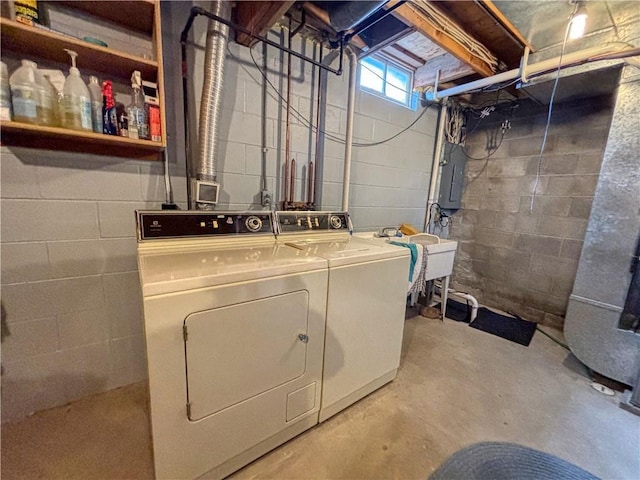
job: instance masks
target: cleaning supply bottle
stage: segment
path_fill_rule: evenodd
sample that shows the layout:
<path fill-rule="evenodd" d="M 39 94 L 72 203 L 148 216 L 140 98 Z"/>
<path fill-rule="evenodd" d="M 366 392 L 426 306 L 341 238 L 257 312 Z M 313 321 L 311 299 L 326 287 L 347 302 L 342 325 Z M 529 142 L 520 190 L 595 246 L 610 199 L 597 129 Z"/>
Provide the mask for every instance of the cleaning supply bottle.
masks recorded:
<path fill-rule="evenodd" d="M 40 91 L 41 88 L 36 81 L 36 63 L 26 60 L 22 60 L 21 65 L 9 78 L 9 83 L 11 92 L 13 112 L 15 121 L 31 124 L 41 124 L 42 110 Z"/>
<path fill-rule="evenodd" d="M 47 80 L 53 89 L 53 110 L 54 126 L 63 126 L 63 121 L 64 113 L 63 109 L 64 105 L 64 97 L 63 92 L 65 80 L 64 74 L 61 70 L 51 69 L 37 69 Z"/>
<path fill-rule="evenodd" d="M 134 71 L 131 78 L 132 96 L 132 102 L 127 108 L 128 126 L 129 138 L 138 139 L 149 139 L 149 125 L 148 120 L 141 92 L 142 81 L 140 71 Z"/>
<path fill-rule="evenodd" d="M 84 82 L 76 65 L 77 52 L 66 49 L 64 50 L 70 55 L 72 65 L 69 70 L 69 74 L 65 82 L 63 91 L 64 95 L 64 116 L 63 123 L 64 127 L 72 129 L 81 130 L 92 131 L 91 99 L 89 90 Z"/>
<path fill-rule="evenodd" d="M 8 69 L 6 64 L 4 62 L 0 62 L 0 121 L 10 121 L 12 118 L 11 93 L 10 93 Z"/>
<path fill-rule="evenodd" d="M 102 115 L 102 124 L 103 128 L 102 133 L 110 135 L 118 135 L 118 126 L 116 108 L 112 88 L 112 82 L 108 80 L 102 83 L 102 96 L 103 100 Z"/>
<path fill-rule="evenodd" d="M 92 121 L 93 131 L 97 133 L 103 133 L 103 112 L 102 114 L 103 104 L 102 91 L 96 76 L 89 76 L 89 82 L 88 89 L 90 93 L 91 99 Z"/>
<path fill-rule="evenodd" d="M 35 73 L 35 79 L 37 84 L 41 87 L 38 91 L 40 98 L 41 110 L 41 114 L 39 114 L 39 124 L 46 126 L 57 126 L 56 124 L 54 110 L 54 103 L 56 99 L 55 87 L 51 83 L 43 74 L 40 70 L 36 68 Z"/>

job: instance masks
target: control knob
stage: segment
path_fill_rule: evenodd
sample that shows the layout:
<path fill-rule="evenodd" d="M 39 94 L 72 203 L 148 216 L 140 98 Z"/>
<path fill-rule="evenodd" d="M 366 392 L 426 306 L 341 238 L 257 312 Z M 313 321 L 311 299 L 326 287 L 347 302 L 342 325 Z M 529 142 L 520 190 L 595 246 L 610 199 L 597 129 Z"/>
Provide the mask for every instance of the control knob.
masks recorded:
<path fill-rule="evenodd" d="M 331 215 L 329 219 L 330 225 L 332 229 L 340 229 L 342 226 L 342 220 L 339 216 L 335 215 Z"/>
<path fill-rule="evenodd" d="M 258 232 L 262 229 L 263 224 L 262 220 L 258 217 L 254 215 L 252 215 L 247 218 L 245 222 L 245 225 L 250 232 Z"/>

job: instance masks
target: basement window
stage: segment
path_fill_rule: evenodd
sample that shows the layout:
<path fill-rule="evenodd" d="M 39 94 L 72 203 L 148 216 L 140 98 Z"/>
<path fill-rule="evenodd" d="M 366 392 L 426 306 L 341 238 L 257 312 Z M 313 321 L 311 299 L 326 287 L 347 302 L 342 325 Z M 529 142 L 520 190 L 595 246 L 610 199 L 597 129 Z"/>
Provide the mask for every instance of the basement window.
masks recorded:
<path fill-rule="evenodd" d="M 413 73 L 409 70 L 398 65 L 380 56 L 368 56 L 360 61 L 360 78 L 359 83 L 362 90 L 415 110 L 417 106 L 417 96 L 412 91 L 413 77 Z"/>

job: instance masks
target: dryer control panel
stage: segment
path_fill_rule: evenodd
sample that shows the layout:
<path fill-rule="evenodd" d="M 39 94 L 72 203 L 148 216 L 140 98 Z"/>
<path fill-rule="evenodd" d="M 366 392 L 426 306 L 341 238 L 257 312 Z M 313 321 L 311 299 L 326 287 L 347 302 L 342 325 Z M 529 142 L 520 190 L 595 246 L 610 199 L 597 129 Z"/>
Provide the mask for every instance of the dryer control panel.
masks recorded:
<path fill-rule="evenodd" d="M 274 235 L 272 216 L 271 212 L 213 212 L 191 211 L 168 211 L 136 211 L 137 219 L 138 241 L 157 239 L 212 237 L 231 235 Z"/>
<path fill-rule="evenodd" d="M 351 226 L 349 216 L 347 212 L 327 212 L 305 211 L 280 211 L 276 213 L 276 234 L 288 233 L 309 232 L 351 232 Z"/>

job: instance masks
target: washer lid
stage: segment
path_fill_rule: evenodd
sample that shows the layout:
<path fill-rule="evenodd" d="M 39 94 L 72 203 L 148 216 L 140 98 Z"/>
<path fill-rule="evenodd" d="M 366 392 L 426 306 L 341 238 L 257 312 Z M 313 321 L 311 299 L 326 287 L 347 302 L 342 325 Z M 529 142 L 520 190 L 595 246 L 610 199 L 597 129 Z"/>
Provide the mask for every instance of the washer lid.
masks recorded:
<path fill-rule="evenodd" d="M 329 267 L 336 266 L 346 265 L 383 259 L 411 256 L 409 250 L 405 248 L 397 246 L 366 241 L 357 238 L 350 237 L 346 238 L 337 238 L 327 241 L 321 239 L 299 240 L 286 241 L 283 245 L 296 249 L 309 255 L 325 258 L 329 261 Z"/>
<path fill-rule="evenodd" d="M 308 255 L 303 251 L 281 245 L 258 245 L 223 249 L 211 247 L 203 247 L 181 251 L 171 250 L 144 252 L 139 251 L 138 262 L 143 296 L 149 296 L 271 277 L 288 274 L 305 272 L 327 268 L 327 260 Z"/>

